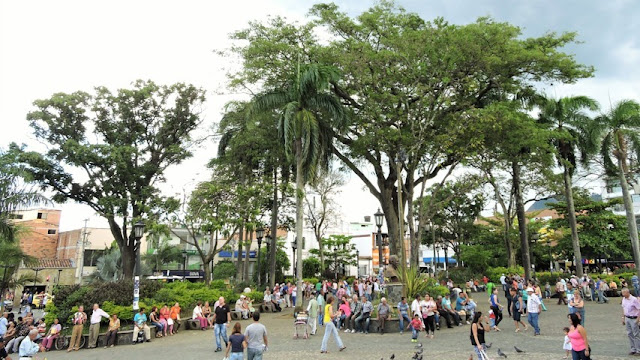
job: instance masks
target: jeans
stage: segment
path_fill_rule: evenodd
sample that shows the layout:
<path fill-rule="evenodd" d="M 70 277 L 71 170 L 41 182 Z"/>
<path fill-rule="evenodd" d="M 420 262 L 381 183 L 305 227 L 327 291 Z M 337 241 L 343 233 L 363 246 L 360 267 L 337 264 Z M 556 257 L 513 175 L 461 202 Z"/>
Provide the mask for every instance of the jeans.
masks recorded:
<path fill-rule="evenodd" d="M 247 349 L 247 360 L 262 360 L 263 349 L 248 348 Z"/>
<path fill-rule="evenodd" d="M 604 291 L 602 290 L 598 290 L 598 298 L 600 303 L 604 302 L 608 302 L 608 299 L 604 293 Z"/>
<path fill-rule="evenodd" d="M 409 324 L 411 320 L 409 319 L 408 314 L 400 314 L 399 319 L 399 328 L 401 332 L 403 332 L 405 323 L 404 324 L 405 319 Z"/>
<path fill-rule="evenodd" d="M 640 329 L 637 322 L 637 319 L 631 319 L 625 317 L 625 325 L 631 348 L 631 352 L 640 352 Z"/>
<path fill-rule="evenodd" d="M 362 332 L 369 332 L 370 317 L 370 313 L 364 313 L 359 316 L 358 317 L 355 322 L 356 330 Z M 363 328 L 362 324 L 364 321 L 366 325 L 366 329 L 364 328 Z"/>
<path fill-rule="evenodd" d="M 231 354 L 230 352 L 229 360 L 243 360 L 244 358 L 244 353 L 242 352 L 232 352 Z"/>
<path fill-rule="evenodd" d="M 325 327 L 325 333 L 322 342 L 321 347 L 321 351 L 326 351 L 327 349 L 327 343 L 330 335 L 333 335 L 335 340 L 337 344 L 340 349 L 344 347 L 344 346 L 341 339 L 335 326 L 332 322 L 328 322 Z"/>
<path fill-rule="evenodd" d="M 578 314 L 578 317 L 579 315 L 581 321 L 581 325 L 584 326 L 585 320 L 585 311 L 584 307 L 582 308 L 574 308 L 574 313 Z"/>
<path fill-rule="evenodd" d="M 527 318 L 530 325 L 534 328 L 535 334 L 539 335 L 540 333 L 538 322 L 539 313 L 533 313 L 530 312 L 527 314 Z"/>
<path fill-rule="evenodd" d="M 572 360 L 589 360 L 590 358 L 585 355 L 585 350 L 578 351 L 572 350 Z"/>
<path fill-rule="evenodd" d="M 323 324 L 324 326 L 323 318 L 324 320 L 323 311 L 320 310 L 318 313 L 318 324 L 322 326 Z"/>
<path fill-rule="evenodd" d="M 225 344 L 229 343 L 228 342 L 227 333 L 225 324 L 217 324 L 216 322 L 215 326 L 214 335 L 216 343 L 216 348 L 221 348 L 221 344 L 220 339 L 224 340 Z"/>
<path fill-rule="evenodd" d="M 159 322 L 152 322 L 152 325 L 156 327 L 157 331 L 156 330 L 156 335 L 161 335 L 163 331 L 163 325 Z"/>
<path fill-rule="evenodd" d="M 340 315 L 342 316 L 336 317 L 336 327 L 339 331 L 341 327 L 341 325 L 345 323 L 346 316 L 344 315 Z"/>
<path fill-rule="evenodd" d="M 416 328 L 411 327 L 412 331 L 412 339 L 417 339 L 418 337 L 418 330 L 414 329 Z"/>
<path fill-rule="evenodd" d="M 480 351 L 477 346 L 473 346 L 474 350 L 477 355 L 479 360 L 483 360 L 483 356 L 481 355 Z M 486 346 L 483 342 L 482 347 L 484 352 L 485 351 L 486 353 Z"/>

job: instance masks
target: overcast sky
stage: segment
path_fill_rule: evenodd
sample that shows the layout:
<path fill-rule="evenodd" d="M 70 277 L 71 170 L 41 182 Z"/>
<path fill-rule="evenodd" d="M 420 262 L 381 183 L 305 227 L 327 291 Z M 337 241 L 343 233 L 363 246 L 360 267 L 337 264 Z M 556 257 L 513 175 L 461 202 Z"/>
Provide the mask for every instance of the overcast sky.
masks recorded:
<path fill-rule="evenodd" d="M 264 19 L 268 14 L 304 21 L 306 12 L 315 1 L 296 0 L 184 1 L 16 1 L 0 0 L 0 149 L 15 141 L 41 150 L 43 146 L 36 143 L 25 118 L 33 100 L 51 96 L 55 92 L 90 91 L 94 86 L 103 85 L 113 89 L 129 86 L 135 79 L 150 79 L 163 84 L 178 82 L 192 83 L 208 91 L 203 132 L 220 118 L 222 104 L 244 95 L 225 92 L 223 65 L 212 51 L 226 47 L 229 32 L 243 28 L 249 20 Z M 520 26 L 525 36 L 538 36 L 550 31 L 577 31 L 582 44 L 571 46 L 565 50 L 575 54 L 578 61 L 597 67 L 596 76 L 570 86 L 556 85 L 546 91 L 553 95 L 587 95 L 595 98 L 604 106 L 625 98 L 640 100 L 640 46 L 638 38 L 640 31 L 640 2 L 632 0 L 582 1 L 430 0 L 405 0 L 397 2 L 410 11 L 417 12 L 425 19 L 443 17 L 450 22 L 460 24 L 472 22 L 479 16 L 488 16 Z M 194 182 L 207 178 L 205 164 L 215 153 L 215 144 L 210 144 L 197 150 L 193 158 L 169 170 L 167 183 L 163 188 L 168 195 L 193 187 Z M 340 199 L 345 221 L 361 221 L 363 216 L 372 214 L 378 206 L 376 201 L 365 189 L 357 177 L 348 175 L 349 180 Z M 66 204 L 58 207 L 63 209 L 61 228 L 65 230 L 81 227 L 83 218 L 91 217 L 90 226 L 107 226 L 99 218 L 91 216 L 92 211 L 84 206 Z M 370 6 L 373 1 L 337 1 L 346 12 L 356 15 Z"/>

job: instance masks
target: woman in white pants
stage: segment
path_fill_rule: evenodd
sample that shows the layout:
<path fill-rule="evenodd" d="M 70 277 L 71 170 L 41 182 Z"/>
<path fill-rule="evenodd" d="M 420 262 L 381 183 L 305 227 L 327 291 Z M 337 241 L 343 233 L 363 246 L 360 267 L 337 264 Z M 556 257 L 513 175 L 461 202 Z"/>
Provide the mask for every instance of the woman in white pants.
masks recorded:
<path fill-rule="evenodd" d="M 332 304 L 334 300 L 334 297 L 330 297 L 327 300 L 327 305 L 325 305 L 324 317 L 325 329 L 325 333 L 322 342 L 321 349 L 321 353 L 327 353 L 327 343 L 330 335 L 333 334 L 340 351 L 342 351 L 347 348 L 343 344 L 333 320 L 336 316 L 336 313 L 334 312 Z"/>

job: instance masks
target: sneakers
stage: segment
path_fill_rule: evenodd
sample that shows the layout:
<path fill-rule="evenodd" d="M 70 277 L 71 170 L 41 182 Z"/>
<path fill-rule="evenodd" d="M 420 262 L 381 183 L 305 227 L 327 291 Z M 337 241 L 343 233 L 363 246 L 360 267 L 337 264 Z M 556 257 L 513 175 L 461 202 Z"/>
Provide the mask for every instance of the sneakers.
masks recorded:
<path fill-rule="evenodd" d="M 219 347 L 217 348 L 216 348 L 215 352 L 219 352 L 223 350 Z"/>
<path fill-rule="evenodd" d="M 348 333 L 352 331 L 348 329 L 346 329 L 345 328 L 344 333 Z"/>
<path fill-rule="evenodd" d="M 411 342 L 413 343 L 417 343 L 417 339 L 413 339 L 412 337 Z"/>

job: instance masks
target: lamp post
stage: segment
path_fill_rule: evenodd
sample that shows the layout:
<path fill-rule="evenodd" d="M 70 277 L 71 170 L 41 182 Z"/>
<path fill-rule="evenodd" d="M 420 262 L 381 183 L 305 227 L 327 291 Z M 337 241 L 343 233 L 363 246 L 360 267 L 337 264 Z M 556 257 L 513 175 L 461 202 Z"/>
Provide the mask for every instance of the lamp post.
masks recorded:
<path fill-rule="evenodd" d="M 293 270 L 294 278 L 297 278 L 297 274 L 296 259 L 295 259 L 297 247 L 297 236 L 296 239 L 291 244 L 293 252 Z"/>
<path fill-rule="evenodd" d="M 430 220 L 429 223 L 431 233 L 432 237 L 432 246 L 433 254 L 431 263 L 432 267 L 433 270 L 434 268 L 434 277 L 435 275 L 434 259 L 435 255 L 435 227 L 433 224 L 432 220 Z"/>
<path fill-rule="evenodd" d="M 134 237 L 136 241 L 135 245 L 136 257 L 135 270 L 134 285 L 133 306 L 133 310 L 139 310 L 139 290 L 141 271 L 140 255 L 141 239 L 144 233 L 145 229 L 145 224 L 141 221 L 139 221 L 133 225 Z"/>
<path fill-rule="evenodd" d="M 186 250 L 184 250 L 182 251 L 183 261 L 183 277 L 182 281 L 184 282 L 186 277 L 186 266 L 187 254 L 188 254 Z"/>
<path fill-rule="evenodd" d="M 375 223 L 378 229 L 376 236 L 376 244 L 378 248 L 379 254 L 379 268 L 382 268 L 383 261 L 382 238 L 381 228 L 383 224 L 384 215 L 381 211 L 379 207 L 378 210 L 375 214 L 374 212 L 374 217 Z"/>
<path fill-rule="evenodd" d="M 335 245 L 333 249 L 334 251 L 334 265 L 335 277 L 335 281 L 339 280 L 338 279 L 338 271 L 337 254 L 338 249 Z"/>
<path fill-rule="evenodd" d="M 257 259 L 258 263 L 257 270 L 258 272 L 257 281 L 259 287 L 261 283 L 260 279 L 261 277 L 260 267 L 261 247 L 262 240 L 264 235 L 264 229 L 259 227 L 256 231 L 256 235 L 258 244 L 258 255 Z"/>
<path fill-rule="evenodd" d="M 401 273 L 403 276 L 406 272 L 406 257 L 404 237 L 403 233 L 404 227 L 404 213 L 402 196 L 403 192 L 402 177 L 402 168 L 404 163 L 407 159 L 407 155 L 403 149 L 400 149 L 397 154 L 395 161 L 396 161 L 396 167 L 398 183 L 397 187 L 398 199 L 398 216 L 399 224 L 398 229 L 399 235 L 398 239 L 400 243 L 401 261 L 402 268 L 401 269 Z M 403 296 L 404 294 L 404 287 L 403 289 Z"/>
<path fill-rule="evenodd" d="M 268 235 L 264 238 L 266 238 L 266 258 L 268 263 L 268 259 L 270 259 L 270 254 L 271 248 L 270 250 L 271 240 L 271 235 Z M 265 272 L 266 276 L 265 281 L 267 283 L 269 283 L 269 271 L 268 268 Z"/>
<path fill-rule="evenodd" d="M 435 262 L 434 273 L 434 277 L 438 278 L 437 277 L 437 268 L 439 260 L 439 246 L 436 245 L 434 250 L 435 254 L 435 258 L 436 258 Z"/>

